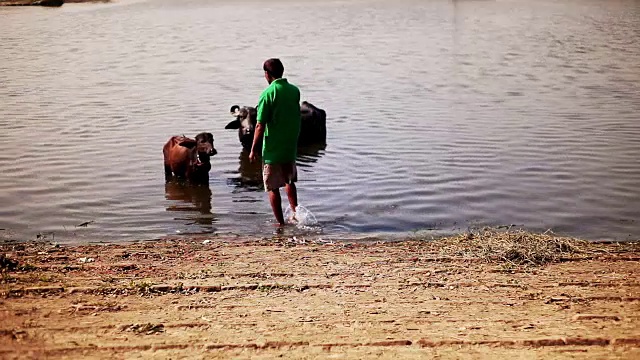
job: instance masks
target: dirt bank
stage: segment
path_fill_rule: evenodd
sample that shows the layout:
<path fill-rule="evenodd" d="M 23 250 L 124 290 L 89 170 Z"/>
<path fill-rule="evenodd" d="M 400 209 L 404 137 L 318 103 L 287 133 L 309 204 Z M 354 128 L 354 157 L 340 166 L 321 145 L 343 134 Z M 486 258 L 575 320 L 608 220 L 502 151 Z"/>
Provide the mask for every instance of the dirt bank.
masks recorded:
<path fill-rule="evenodd" d="M 487 253 L 459 247 L 464 237 L 452 241 L 349 244 L 341 243 L 307 244 L 300 239 L 275 239 L 240 242 L 234 239 L 198 238 L 129 244 L 60 247 L 48 244 L 7 244 L 1 246 L 3 274 L 0 295 L 0 358 L 6 358 L 239 358 L 414 358 L 419 357 L 458 358 L 594 358 L 640 358 L 640 245 L 591 244 L 547 260 L 551 262 L 540 266 L 504 256 L 497 259 L 495 246 Z"/>

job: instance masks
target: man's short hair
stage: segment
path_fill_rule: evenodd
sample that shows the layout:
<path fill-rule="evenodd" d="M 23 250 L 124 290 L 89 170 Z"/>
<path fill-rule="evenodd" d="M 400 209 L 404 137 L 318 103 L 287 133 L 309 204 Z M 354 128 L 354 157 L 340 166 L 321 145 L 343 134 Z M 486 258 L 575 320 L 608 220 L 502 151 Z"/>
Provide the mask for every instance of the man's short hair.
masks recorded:
<path fill-rule="evenodd" d="M 279 59 L 275 58 L 271 58 L 271 59 L 266 60 L 263 65 L 263 70 L 267 72 L 270 76 L 276 79 L 281 78 L 283 75 L 284 71 L 284 67 L 282 63 Z"/>

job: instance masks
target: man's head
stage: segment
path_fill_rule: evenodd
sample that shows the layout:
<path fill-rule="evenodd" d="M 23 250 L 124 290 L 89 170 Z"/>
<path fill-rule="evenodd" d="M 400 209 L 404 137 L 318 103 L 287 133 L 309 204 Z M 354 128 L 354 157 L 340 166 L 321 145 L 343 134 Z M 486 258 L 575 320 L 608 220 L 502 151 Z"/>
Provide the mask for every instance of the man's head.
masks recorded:
<path fill-rule="evenodd" d="M 263 65 L 263 69 L 265 72 L 265 78 L 270 85 L 273 81 L 282 77 L 284 72 L 284 67 L 282 63 L 278 58 L 272 58 L 265 61 Z"/>

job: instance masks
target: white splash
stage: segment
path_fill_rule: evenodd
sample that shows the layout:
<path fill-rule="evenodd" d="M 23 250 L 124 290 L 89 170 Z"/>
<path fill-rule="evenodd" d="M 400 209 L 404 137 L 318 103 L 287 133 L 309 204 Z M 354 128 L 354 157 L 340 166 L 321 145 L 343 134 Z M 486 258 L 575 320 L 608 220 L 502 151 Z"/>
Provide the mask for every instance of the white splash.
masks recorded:
<path fill-rule="evenodd" d="M 305 207 L 299 204 L 296 209 L 295 218 L 290 206 L 287 207 L 284 213 L 284 218 L 289 222 L 294 224 L 298 227 L 306 227 L 316 225 L 317 223 L 316 217 Z"/>

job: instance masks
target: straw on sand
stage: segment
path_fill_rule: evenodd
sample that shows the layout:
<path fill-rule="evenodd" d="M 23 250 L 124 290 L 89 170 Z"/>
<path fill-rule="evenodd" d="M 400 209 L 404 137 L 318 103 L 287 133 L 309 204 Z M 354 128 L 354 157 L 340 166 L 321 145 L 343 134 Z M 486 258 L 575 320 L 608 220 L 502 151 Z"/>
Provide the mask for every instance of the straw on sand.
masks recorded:
<path fill-rule="evenodd" d="M 547 233 L 537 234 L 520 230 L 514 231 L 498 231 L 489 227 L 476 232 L 465 233 L 454 237 L 443 239 L 438 243 L 442 255 L 457 256 L 483 259 L 487 261 L 505 261 L 519 265 L 540 265 L 561 260 L 561 259 L 575 254 L 589 252 L 589 245 L 587 241 L 555 236 Z"/>

